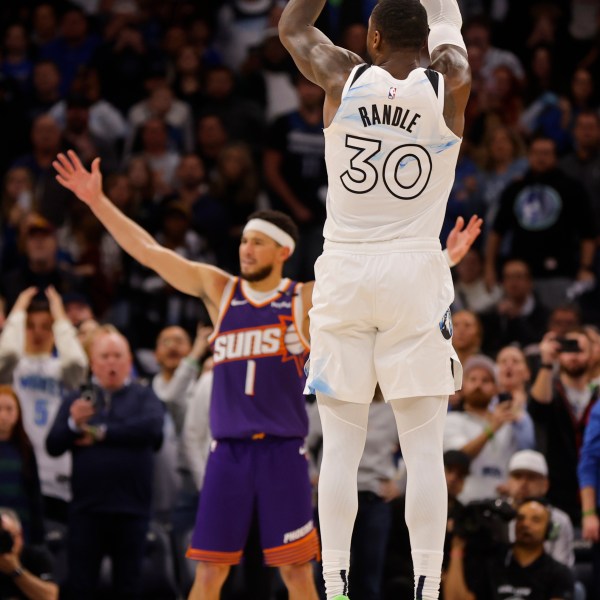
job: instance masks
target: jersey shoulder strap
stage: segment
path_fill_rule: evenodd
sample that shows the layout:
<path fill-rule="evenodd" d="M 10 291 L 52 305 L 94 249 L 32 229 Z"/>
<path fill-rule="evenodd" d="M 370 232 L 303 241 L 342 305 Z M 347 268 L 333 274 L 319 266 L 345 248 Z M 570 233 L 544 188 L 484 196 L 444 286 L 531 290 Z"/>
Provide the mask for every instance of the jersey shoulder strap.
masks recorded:
<path fill-rule="evenodd" d="M 348 92 L 348 91 L 365 71 L 369 69 L 370 65 L 366 64 L 362 64 L 354 67 L 349 76 L 343 89 L 342 94 L 342 98 L 344 98 Z"/>
<path fill-rule="evenodd" d="M 439 97 L 439 81 L 440 75 L 437 71 L 427 68 L 429 69 L 425 69 L 425 74 L 429 80 L 432 86 L 437 97 Z"/>

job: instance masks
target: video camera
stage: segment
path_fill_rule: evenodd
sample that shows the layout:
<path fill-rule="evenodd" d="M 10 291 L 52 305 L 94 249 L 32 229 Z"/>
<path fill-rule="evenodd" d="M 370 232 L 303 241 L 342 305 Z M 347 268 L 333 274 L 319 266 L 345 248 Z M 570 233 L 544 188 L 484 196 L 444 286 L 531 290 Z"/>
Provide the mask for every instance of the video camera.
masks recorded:
<path fill-rule="evenodd" d="M 491 554 L 501 545 L 506 545 L 510 542 L 509 538 L 508 523 L 516 517 L 516 512 L 509 503 L 500 499 L 491 499 L 489 500 L 473 501 L 467 504 L 459 514 L 455 524 L 454 534 L 464 539 L 469 549 L 482 554 Z"/>

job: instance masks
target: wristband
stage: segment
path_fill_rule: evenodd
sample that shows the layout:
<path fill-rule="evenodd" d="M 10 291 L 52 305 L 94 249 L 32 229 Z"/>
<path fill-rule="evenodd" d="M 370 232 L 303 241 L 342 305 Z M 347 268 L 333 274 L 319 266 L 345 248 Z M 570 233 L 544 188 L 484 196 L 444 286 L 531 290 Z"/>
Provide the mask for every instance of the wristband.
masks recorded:
<path fill-rule="evenodd" d="M 107 426 L 102 424 L 95 426 L 88 426 L 87 431 L 92 437 L 95 442 L 99 442 L 104 440 L 106 434 Z"/>
<path fill-rule="evenodd" d="M 22 575 L 24 571 L 23 567 L 17 567 L 17 568 L 10 572 L 8 575 L 11 579 L 15 579 Z"/>
<path fill-rule="evenodd" d="M 484 427 L 484 432 L 488 439 L 489 440 L 491 440 L 494 436 L 495 433 L 493 429 L 488 425 L 486 425 L 485 429 Z"/>
<path fill-rule="evenodd" d="M 201 365 L 199 360 L 192 358 L 194 357 L 188 356 L 183 360 L 186 360 L 188 363 L 189 364 L 196 369 L 199 369 Z"/>
<path fill-rule="evenodd" d="M 541 363 L 539 368 L 542 369 L 544 369 L 553 370 L 554 366 L 552 363 Z"/>
<path fill-rule="evenodd" d="M 596 509 L 590 509 L 583 511 L 582 514 L 583 517 L 591 516 L 595 516 L 596 514 Z"/>

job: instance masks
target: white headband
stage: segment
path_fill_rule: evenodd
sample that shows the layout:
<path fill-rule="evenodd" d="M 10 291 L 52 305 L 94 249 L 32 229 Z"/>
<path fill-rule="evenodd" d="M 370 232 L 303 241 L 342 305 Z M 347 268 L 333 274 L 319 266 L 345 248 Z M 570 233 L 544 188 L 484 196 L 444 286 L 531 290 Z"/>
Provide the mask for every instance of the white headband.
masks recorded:
<path fill-rule="evenodd" d="M 245 233 L 250 230 L 257 231 L 266 235 L 283 247 L 289 248 L 290 252 L 290 256 L 294 251 L 295 247 L 295 243 L 293 239 L 290 235 L 274 224 L 263 219 L 255 218 L 248 221 L 244 228 L 243 232 Z"/>

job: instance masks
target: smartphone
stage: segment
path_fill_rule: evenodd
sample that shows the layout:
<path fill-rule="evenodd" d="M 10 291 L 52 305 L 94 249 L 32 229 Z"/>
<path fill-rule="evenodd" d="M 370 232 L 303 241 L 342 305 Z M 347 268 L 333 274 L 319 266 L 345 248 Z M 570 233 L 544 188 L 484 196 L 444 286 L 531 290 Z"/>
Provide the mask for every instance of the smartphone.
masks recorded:
<path fill-rule="evenodd" d="M 95 407 L 97 399 L 95 387 L 91 383 L 87 383 L 82 385 L 80 391 L 80 397 L 85 400 L 89 402 Z"/>
<path fill-rule="evenodd" d="M 511 393 L 509 392 L 502 392 L 498 394 L 498 403 L 506 402 L 510 402 L 513 398 Z"/>
<path fill-rule="evenodd" d="M 580 348 L 577 339 L 571 338 L 557 338 L 556 341 L 560 344 L 559 351 L 561 353 L 576 353 L 580 352 Z"/>

